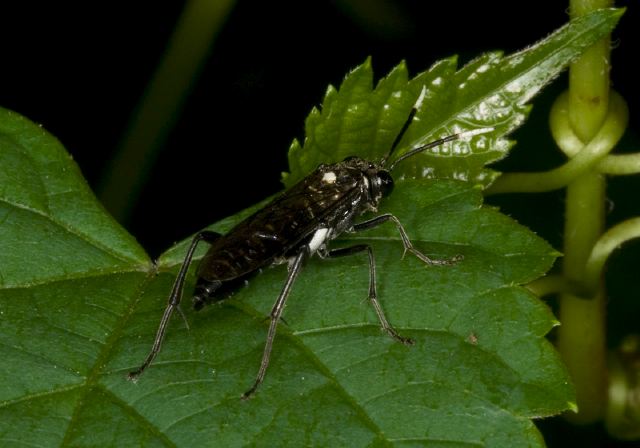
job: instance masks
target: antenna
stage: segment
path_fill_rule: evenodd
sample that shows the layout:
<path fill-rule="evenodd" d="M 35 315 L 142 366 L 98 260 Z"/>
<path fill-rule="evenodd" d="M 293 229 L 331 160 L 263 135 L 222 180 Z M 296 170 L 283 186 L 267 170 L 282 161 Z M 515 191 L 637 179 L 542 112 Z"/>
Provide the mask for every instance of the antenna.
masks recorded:
<path fill-rule="evenodd" d="M 494 130 L 493 126 L 488 128 L 483 128 L 466 131 L 450 135 L 445 137 L 417 147 L 412 149 L 395 160 L 388 168 L 389 172 L 400 162 L 414 155 L 447 142 L 470 137 L 481 134 L 492 132 Z"/>
<path fill-rule="evenodd" d="M 450 135 L 423 145 L 415 147 L 392 162 L 388 169 L 390 172 L 400 162 L 416 154 L 451 141 L 470 137 L 481 134 L 492 132 L 495 128 L 489 127 L 465 131 Z M 412 123 L 415 116 L 422 106 L 428 89 L 424 86 L 409 115 L 395 139 L 387 155 L 381 160 L 380 165 L 384 167 L 390 156 L 394 153 L 407 130 Z"/>
<path fill-rule="evenodd" d="M 389 151 L 386 156 L 382 159 L 380 164 L 384 166 L 386 162 L 393 153 L 397 148 L 402 138 L 413 121 L 414 118 L 418 111 L 421 107 L 423 102 L 426 95 L 426 88 L 424 85 L 418 98 L 413 106 L 409 115 L 403 126 L 396 137 Z"/>

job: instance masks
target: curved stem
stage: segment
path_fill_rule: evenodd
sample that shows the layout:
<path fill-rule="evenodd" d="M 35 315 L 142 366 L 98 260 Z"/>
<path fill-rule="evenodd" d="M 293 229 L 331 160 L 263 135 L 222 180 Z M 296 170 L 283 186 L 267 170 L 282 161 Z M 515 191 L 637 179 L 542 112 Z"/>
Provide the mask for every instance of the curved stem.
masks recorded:
<path fill-rule="evenodd" d="M 596 289 L 599 282 L 600 282 L 604 266 L 606 261 L 613 251 L 629 240 L 640 237 L 640 217 L 636 217 L 622 222 L 611 228 L 602 235 L 594 246 L 588 259 L 586 265 L 584 272 L 584 282 L 588 291 L 592 291 Z"/>
<path fill-rule="evenodd" d="M 550 112 L 550 117 L 549 124 L 554 140 L 559 147 L 567 156 L 572 157 L 577 155 L 583 150 L 584 144 L 571 126 L 570 119 L 570 96 L 567 91 L 558 97 L 554 103 Z M 610 102 L 606 119 L 596 136 L 602 138 L 609 137 L 610 141 L 611 149 L 613 149 L 623 134 L 628 123 L 628 108 L 625 101 L 621 95 L 614 91 L 610 91 Z"/>
<path fill-rule="evenodd" d="M 622 136 L 626 127 L 628 119 L 628 112 L 626 104 L 619 95 L 613 95 L 607 118 L 602 126 L 590 142 L 585 147 L 569 129 L 568 110 L 569 96 L 565 93 L 558 98 L 552 110 L 551 120 L 554 137 L 558 138 L 558 144 L 571 149 L 566 152 L 576 155 L 562 166 L 545 172 L 537 173 L 507 173 L 498 178 L 494 184 L 487 189 L 486 193 L 491 194 L 511 192 L 538 192 L 549 191 L 567 186 L 576 179 L 594 168 L 598 162 L 610 152 Z"/>

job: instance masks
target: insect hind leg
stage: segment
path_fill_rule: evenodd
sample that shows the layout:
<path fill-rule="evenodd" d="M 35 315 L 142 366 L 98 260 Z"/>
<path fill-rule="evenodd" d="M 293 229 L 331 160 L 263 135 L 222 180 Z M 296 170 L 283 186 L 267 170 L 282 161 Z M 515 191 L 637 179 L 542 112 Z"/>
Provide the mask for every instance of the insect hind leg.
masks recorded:
<path fill-rule="evenodd" d="M 404 228 L 398 218 L 391 214 L 387 213 L 378 216 L 363 222 L 358 223 L 353 226 L 353 231 L 360 231 L 369 229 L 375 227 L 388 221 L 391 221 L 395 224 L 404 247 L 404 253 L 409 252 L 428 265 L 452 265 L 463 259 L 463 255 L 457 255 L 447 259 L 434 259 L 427 256 L 418 250 L 414 248 Z"/>
<path fill-rule="evenodd" d="M 367 251 L 369 260 L 369 287 L 368 298 L 375 310 L 382 328 L 387 334 L 397 341 L 407 345 L 413 345 L 415 340 L 400 335 L 390 323 L 386 317 L 382 308 L 377 298 L 376 275 L 376 267 L 374 255 L 371 246 L 364 244 L 360 244 L 343 248 L 333 249 L 328 253 L 328 257 L 335 258 L 350 255 L 364 251 Z"/>
<path fill-rule="evenodd" d="M 164 312 L 159 325 L 157 331 L 151 350 L 141 365 L 135 370 L 128 373 L 128 379 L 135 382 L 138 378 L 151 363 L 159 352 L 166 333 L 169 320 L 174 311 L 176 309 L 186 322 L 186 318 L 179 306 L 181 301 L 184 282 L 195 250 L 199 242 L 203 240 L 210 243 L 220 237 L 220 234 L 212 231 L 201 231 L 194 236 L 173 286 Z"/>

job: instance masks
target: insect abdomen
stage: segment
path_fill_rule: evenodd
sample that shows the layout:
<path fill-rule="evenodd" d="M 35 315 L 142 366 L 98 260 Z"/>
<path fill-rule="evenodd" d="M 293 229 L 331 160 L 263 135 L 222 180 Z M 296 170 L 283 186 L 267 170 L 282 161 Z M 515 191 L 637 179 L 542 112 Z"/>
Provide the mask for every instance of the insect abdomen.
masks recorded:
<path fill-rule="evenodd" d="M 264 232 L 260 232 L 244 239 L 226 236 L 215 242 L 200 263 L 197 273 L 197 280 L 193 297 L 194 309 L 201 309 L 204 305 L 221 301 L 227 298 L 231 295 L 262 268 L 273 263 L 273 257 L 279 255 L 280 246 L 278 242 L 264 238 Z M 271 247 L 275 242 L 276 248 Z"/>
<path fill-rule="evenodd" d="M 228 298 L 251 278 L 259 272 L 255 270 L 238 277 L 225 281 L 215 280 L 211 281 L 200 277 L 197 280 L 193 296 L 193 305 L 195 310 L 199 310 L 208 304 L 219 302 Z"/>

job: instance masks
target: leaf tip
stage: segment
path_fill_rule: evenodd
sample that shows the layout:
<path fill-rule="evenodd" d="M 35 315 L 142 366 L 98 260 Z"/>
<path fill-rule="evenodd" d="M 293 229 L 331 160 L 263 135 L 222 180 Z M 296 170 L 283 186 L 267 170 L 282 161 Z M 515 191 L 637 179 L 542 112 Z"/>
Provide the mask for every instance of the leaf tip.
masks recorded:
<path fill-rule="evenodd" d="M 627 7 L 621 7 L 617 8 L 611 8 L 612 12 L 612 16 L 618 19 L 624 15 L 626 13 Z"/>

